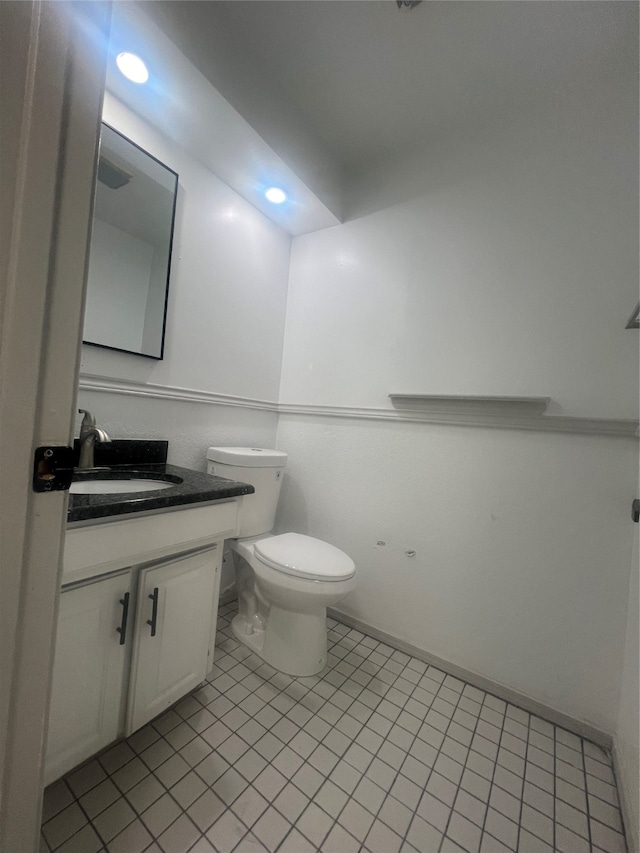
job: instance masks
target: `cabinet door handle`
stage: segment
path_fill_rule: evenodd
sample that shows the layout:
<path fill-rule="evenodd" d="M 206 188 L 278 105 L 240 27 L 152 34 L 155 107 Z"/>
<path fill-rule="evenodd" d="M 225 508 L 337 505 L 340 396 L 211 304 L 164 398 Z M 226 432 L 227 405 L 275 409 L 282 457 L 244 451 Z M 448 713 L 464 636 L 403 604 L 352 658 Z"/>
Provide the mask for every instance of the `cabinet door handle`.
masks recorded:
<path fill-rule="evenodd" d="M 126 638 L 126 631 L 127 625 L 130 594 L 128 591 L 119 602 L 123 606 L 121 624 L 116 630 L 120 635 L 119 645 L 124 645 Z"/>
<path fill-rule="evenodd" d="M 159 589 L 157 586 L 149 596 L 147 597 L 153 601 L 152 610 L 152 616 L 150 620 L 147 620 L 147 624 L 151 626 L 151 630 L 150 634 L 152 638 L 156 635 L 157 615 L 158 599 Z"/>

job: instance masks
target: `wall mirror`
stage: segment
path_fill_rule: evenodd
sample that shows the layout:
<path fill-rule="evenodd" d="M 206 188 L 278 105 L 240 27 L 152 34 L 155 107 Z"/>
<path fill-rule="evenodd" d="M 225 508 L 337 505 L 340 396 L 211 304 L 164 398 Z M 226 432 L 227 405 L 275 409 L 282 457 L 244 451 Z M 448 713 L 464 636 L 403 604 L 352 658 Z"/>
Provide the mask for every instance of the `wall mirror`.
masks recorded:
<path fill-rule="evenodd" d="M 102 128 L 90 251 L 83 339 L 85 343 L 158 359 L 163 358 L 165 326 L 178 175 L 127 138 L 103 123 Z"/>

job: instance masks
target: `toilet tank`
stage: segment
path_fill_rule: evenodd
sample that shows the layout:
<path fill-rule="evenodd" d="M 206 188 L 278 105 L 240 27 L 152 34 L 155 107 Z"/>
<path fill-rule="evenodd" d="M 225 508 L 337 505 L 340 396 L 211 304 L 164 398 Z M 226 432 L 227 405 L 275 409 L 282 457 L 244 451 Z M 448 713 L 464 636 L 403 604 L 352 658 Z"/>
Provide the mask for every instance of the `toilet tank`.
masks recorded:
<path fill-rule="evenodd" d="M 251 484 L 255 489 L 255 494 L 243 496 L 239 516 L 238 537 L 243 538 L 269 532 L 273 528 L 284 468 L 286 464 L 287 456 L 285 452 L 267 449 L 244 447 L 210 447 L 207 452 L 207 472 L 214 475 Z"/>

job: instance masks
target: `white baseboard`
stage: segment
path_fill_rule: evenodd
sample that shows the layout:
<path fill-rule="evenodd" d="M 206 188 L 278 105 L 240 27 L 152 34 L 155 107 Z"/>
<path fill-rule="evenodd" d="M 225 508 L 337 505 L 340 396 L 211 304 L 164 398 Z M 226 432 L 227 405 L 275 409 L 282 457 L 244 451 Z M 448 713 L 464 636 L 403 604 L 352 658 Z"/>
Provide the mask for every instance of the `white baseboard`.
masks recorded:
<path fill-rule="evenodd" d="M 547 720 L 596 744 L 608 751 L 612 751 L 613 740 L 611 735 L 544 704 L 526 695 L 425 651 L 363 621 L 329 607 L 326 614 L 331 618 L 370 636 L 377 640 L 438 668 L 480 689 Z M 220 597 L 220 605 L 227 604 L 238 597 L 233 589 Z M 637 849 L 631 853 L 640 853 Z"/>
<path fill-rule="evenodd" d="M 372 637 L 377 640 L 438 668 L 480 689 L 547 720 L 595 743 L 609 751 L 612 749 L 612 738 L 609 734 L 535 700 L 528 696 L 427 652 L 386 632 L 380 630 L 356 618 L 329 607 L 327 611 L 328 616 L 338 621 Z"/>

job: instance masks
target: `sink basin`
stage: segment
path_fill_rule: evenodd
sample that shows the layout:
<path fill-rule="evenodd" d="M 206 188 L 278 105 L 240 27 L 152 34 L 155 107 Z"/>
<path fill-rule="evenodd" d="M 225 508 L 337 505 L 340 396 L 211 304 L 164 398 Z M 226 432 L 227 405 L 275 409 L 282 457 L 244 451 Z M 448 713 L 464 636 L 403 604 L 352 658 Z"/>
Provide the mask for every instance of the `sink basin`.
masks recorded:
<path fill-rule="evenodd" d="M 104 494 L 116 494 L 140 492 L 158 491 L 173 487 L 176 483 L 159 480 L 139 478 L 141 479 L 107 479 L 79 480 L 72 483 L 69 492 L 73 494 L 95 495 Z"/>

